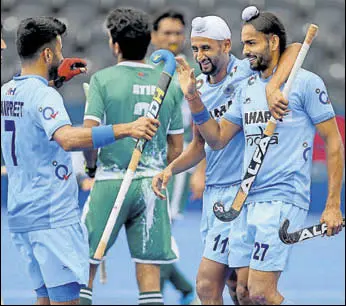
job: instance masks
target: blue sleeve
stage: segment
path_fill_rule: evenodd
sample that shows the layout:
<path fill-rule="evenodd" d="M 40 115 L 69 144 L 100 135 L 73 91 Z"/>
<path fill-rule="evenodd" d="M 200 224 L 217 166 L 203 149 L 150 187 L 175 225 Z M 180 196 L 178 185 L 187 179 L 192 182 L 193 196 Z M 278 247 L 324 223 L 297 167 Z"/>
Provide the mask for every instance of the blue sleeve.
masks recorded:
<path fill-rule="evenodd" d="M 314 125 L 321 123 L 335 117 L 335 113 L 328 95 L 326 87 L 323 81 L 318 75 L 312 74 L 312 76 L 306 80 L 305 84 L 304 93 L 304 103 L 303 107 L 305 111 L 311 119 Z"/>
<path fill-rule="evenodd" d="M 55 131 L 63 126 L 67 125 L 71 125 L 71 121 L 63 103 L 63 99 L 61 95 L 54 89 L 50 87 L 46 87 L 48 88 L 40 89 L 39 98 L 38 96 L 37 106 L 35 110 L 36 114 L 35 115 L 37 125 L 43 129 L 49 140 L 51 140 Z"/>
<path fill-rule="evenodd" d="M 234 94 L 234 98 L 232 100 L 232 104 L 224 115 L 223 118 L 231 122 L 240 126 L 241 127 L 243 127 L 242 107 L 242 90 L 240 85 Z"/>

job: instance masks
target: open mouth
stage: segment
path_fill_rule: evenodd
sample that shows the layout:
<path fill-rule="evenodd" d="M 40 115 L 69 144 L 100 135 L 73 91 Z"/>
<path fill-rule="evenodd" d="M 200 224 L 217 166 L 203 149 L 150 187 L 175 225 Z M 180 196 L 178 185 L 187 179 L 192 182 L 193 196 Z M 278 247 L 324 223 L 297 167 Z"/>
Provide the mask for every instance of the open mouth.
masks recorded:
<path fill-rule="evenodd" d="M 210 60 L 202 60 L 204 61 L 200 62 L 200 64 L 202 68 L 202 69 L 206 69 L 210 68 L 211 63 Z"/>
<path fill-rule="evenodd" d="M 248 56 L 248 61 L 249 59 L 250 64 L 254 64 L 256 62 L 257 58 L 257 56 Z"/>

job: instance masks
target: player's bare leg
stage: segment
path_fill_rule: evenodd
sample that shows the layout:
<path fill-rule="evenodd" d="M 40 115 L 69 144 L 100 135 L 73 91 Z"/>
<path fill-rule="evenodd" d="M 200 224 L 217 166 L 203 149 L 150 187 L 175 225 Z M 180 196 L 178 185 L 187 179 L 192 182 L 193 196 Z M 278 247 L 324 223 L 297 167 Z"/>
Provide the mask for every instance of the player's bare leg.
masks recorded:
<path fill-rule="evenodd" d="M 163 300 L 160 287 L 160 265 L 148 264 L 136 263 L 136 272 L 137 282 L 140 294 L 139 295 L 139 305 L 163 305 Z"/>
<path fill-rule="evenodd" d="M 250 298 L 253 304 L 258 305 L 279 305 L 283 303 L 284 299 L 282 295 L 278 292 L 277 287 L 278 282 L 281 272 L 266 272 L 250 269 L 249 272 L 248 285 Z"/>
<path fill-rule="evenodd" d="M 235 305 L 239 305 L 239 301 L 238 300 L 236 291 L 237 287 L 237 275 L 235 269 L 231 269 L 230 274 L 226 282 L 226 284 L 228 288 L 229 294 L 232 300 Z"/>
<path fill-rule="evenodd" d="M 51 304 L 49 298 L 45 297 L 39 297 L 41 298 L 37 298 L 37 300 L 35 304 L 36 305 L 49 305 Z"/>
<path fill-rule="evenodd" d="M 237 298 L 240 305 L 252 305 L 252 303 L 249 297 L 248 284 L 249 269 L 248 267 L 244 267 L 236 270 L 237 274 L 237 290 L 236 288 Z"/>
<path fill-rule="evenodd" d="M 203 257 L 200 264 L 197 277 L 197 285 L 196 283 L 198 297 L 201 301 L 202 305 L 223 305 L 223 298 L 222 296 L 226 281 L 228 277 L 229 273 L 229 268 L 225 265 L 208 259 Z"/>
<path fill-rule="evenodd" d="M 89 278 L 88 287 L 86 288 L 82 288 L 80 292 L 80 305 L 92 305 L 92 295 L 93 283 L 97 272 L 98 266 L 99 265 L 94 264 L 90 264 L 89 267 Z"/>

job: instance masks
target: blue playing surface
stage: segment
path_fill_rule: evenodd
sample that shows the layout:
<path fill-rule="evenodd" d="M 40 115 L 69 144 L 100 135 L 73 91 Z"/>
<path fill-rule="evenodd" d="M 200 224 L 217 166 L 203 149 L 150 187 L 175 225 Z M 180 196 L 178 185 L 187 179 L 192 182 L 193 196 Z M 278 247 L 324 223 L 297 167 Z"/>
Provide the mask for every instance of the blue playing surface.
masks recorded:
<path fill-rule="evenodd" d="M 281 275 L 279 287 L 284 296 L 298 304 L 315 305 L 345 305 L 345 233 L 343 232 L 337 236 L 330 238 L 315 238 L 296 245 L 293 250 L 289 270 Z M 99 281 L 99 276 L 95 279 L 94 298 L 94 304 L 115 305 L 132 305 L 137 304 L 137 288 L 135 277 L 134 265 L 130 258 L 125 236 L 123 230 L 114 248 L 110 252 L 107 260 L 108 284 L 102 285 Z M 23 265 L 20 255 L 12 244 L 9 235 L 4 207 L 1 211 L 1 291 L 6 304 L 33 304 L 36 299 L 28 277 L 24 272 Z M 202 252 L 202 245 L 199 232 L 200 212 L 191 210 L 186 212 L 185 218 L 174 223 L 174 234 L 180 249 L 181 258 L 177 265 L 190 281 L 194 282 Z M 165 288 L 164 295 L 165 303 L 171 305 L 178 304 L 180 295 L 169 283 Z M 308 217 L 307 225 L 317 223 L 320 215 L 314 214 Z M 232 304 L 225 290 L 225 304 Z"/>

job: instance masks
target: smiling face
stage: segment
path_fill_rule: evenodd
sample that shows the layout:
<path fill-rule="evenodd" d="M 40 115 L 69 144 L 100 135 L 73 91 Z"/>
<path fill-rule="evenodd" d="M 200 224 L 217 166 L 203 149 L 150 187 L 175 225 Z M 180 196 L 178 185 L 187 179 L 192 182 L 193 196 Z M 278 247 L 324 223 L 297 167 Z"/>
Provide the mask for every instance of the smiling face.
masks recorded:
<path fill-rule="evenodd" d="M 273 57 L 272 55 L 271 40 L 273 37 L 273 35 L 269 35 L 256 31 L 252 24 L 247 24 L 242 27 L 241 39 L 243 46 L 243 53 L 249 60 L 251 69 L 258 71 L 262 71 L 266 70 L 269 66 L 271 62 Z"/>
<path fill-rule="evenodd" d="M 194 58 L 199 65 L 202 73 L 208 75 L 214 76 L 218 74 L 224 65 L 227 65 L 229 58 L 229 54 L 231 45 L 229 40 L 220 41 L 202 37 L 191 37 L 191 45 Z"/>

